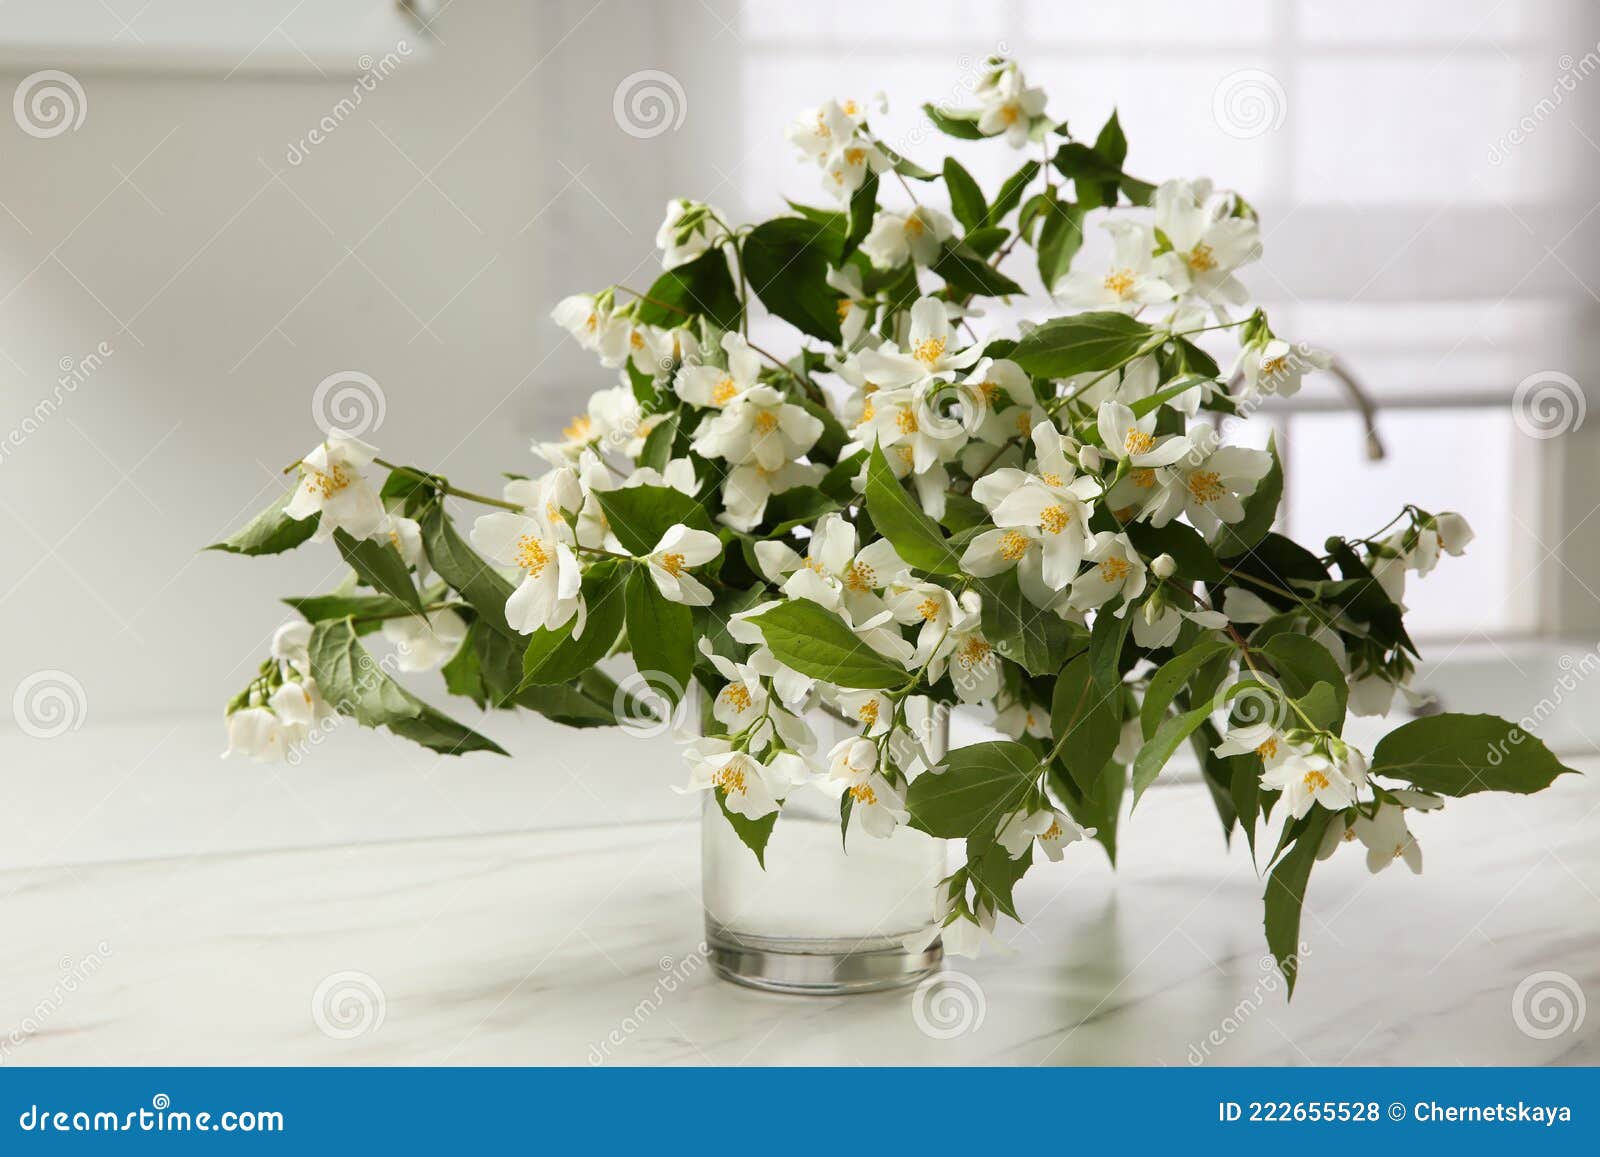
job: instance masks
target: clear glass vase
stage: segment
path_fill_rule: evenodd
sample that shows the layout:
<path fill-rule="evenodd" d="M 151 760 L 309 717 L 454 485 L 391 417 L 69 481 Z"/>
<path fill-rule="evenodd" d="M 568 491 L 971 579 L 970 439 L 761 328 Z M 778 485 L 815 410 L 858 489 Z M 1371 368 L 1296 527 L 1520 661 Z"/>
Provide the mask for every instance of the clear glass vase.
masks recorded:
<path fill-rule="evenodd" d="M 901 825 L 889 838 L 876 838 L 854 828 L 841 840 L 839 792 L 826 782 L 795 787 L 786 799 L 765 852 L 765 869 L 724 818 L 713 794 L 707 793 L 702 825 L 702 882 L 708 954 L 716 973 L 736 983 L 774 991 L 825 995 L 879 990 L 914 983 L 936 970 L 943 955 L 935 930 L 935 885 L 947 874 L 947 843 Z M 835 739 L 857 730 L 816 712 L 806 715 L 824 754 Z M 935 757 L 942 757 L 948 717 L 940 717 Z"/>

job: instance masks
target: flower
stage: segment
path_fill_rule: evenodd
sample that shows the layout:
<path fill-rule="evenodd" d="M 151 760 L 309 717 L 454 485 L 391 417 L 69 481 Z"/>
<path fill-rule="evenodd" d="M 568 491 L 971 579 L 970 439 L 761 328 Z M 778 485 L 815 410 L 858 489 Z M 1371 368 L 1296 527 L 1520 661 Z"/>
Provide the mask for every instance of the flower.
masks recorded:
<path fill-rule="evenodd" d="M 1252 219 L 1228 214 L 1233 206 L 1230 198 L 1213 198 L 1211 181 L 1202 179 L 1194 181 L 1174 180 L 1163 183 L 1154 193 L 1155 225 L 1167 239 L 1178 261 L 1171 267 L 1178 273 L 1176 284 L 1180 290 L 1216 307 L 1243 304 L 1247 299 L 1245 288 L 1232 273 L 1239 267 L 1259 259 L 1262 254 L 1258 228 Z"/>
<path fill-rule="evenodd" d="M 951 347 L 953 332 L 946 304 L 935 298 L 923 297 L 911 306 L 907 347 L 904 352 L 889 342 L 875 349 L 863 350 L 858 356 L 861 369 L 869 379 L 884 387 L 895 387 L 912 385 L 936 374 L 968 368 L 981 358 L 985 343 L 979 342 L 957 352 Z"/>
<path fill-rule="evenodd" d="M 311 540 L 321 542 L 331 538 L 338 529 L 358 539 L 371 538 L 383 526 L 386 516 L 382 502 L 360 470 L 375 460 L 377 449 L 335 427 L 328 431 L 327 439 L 303 457 L 299 464 L 300 482 L 283 511 L 289 519 L 300 520 L 316 515 L 321 516 Z"/>
<path fill-rule="evenodd" d="M 935 652 L 927 661 L 929 681 L 937 681 L 948 670 L 958 696 L 964 703 L 976 703 L 992 699 L 998 694 L 1002 684 L 1001 660 L 981 629 L 980 598 L 973 592 L 969 592 L 958 601 L 958 612 Z"/>
<path fill-rule="evenodd" d="M 1097 481 L 1088 477 L 1077 478 L 1062 451 L 1061 436 L 1049 422 L 1042 422 L 1033 430 L 1038 457 L 1035 474 L 1005 468 L 981 478 L 973 487 L 973 497 L 990 508 L 995 528 L 980 534 L 971 541 L 961 560 L 962 570 L 976 577 L 989 577 L 1015 565 L 1021 568 L 1024 582 L 1036 588 L 1040 584 L 1052 594 L 1065 588 L 1074 578 L 1090 541 L 1088 527 L 1091 512 L 1088 502 L 1100 491 Z M 1034 601 L 1049 602 L 1047 595 Z"/>
<path fill-rule="evenodd" d="M 275 714 L 264 706 L 251 706 L 238 709 L 227 716 L 228 747 L 223 754 L 224 759 L 237 754 L 262 762 L 275 762 L 284 758 L 287 746 L 284 731 Z"/>
<path fill-rule="evenodd" d="M 822 422 L 799 405 L 786 401 L 783 395 L 770 386 L 758 385 L 750 388 L 702 423 L 696 433 L 692 449 L 703 457 L 724 459 L 734 465 L 752 462 L 770 473 L 792 462 L 811 448 L 824 431 Z"/>
<path fill-rule="evenodd" d="M 999 826 L 997 841 L 1012 859 L 1020 858 L 1034 840 L 1038 841 L 1040 848 L 1052 862 L 1060 862 L 1064 847 L 1083 838 L 1094 836 L 1096 829 L 1082 829 L 1072 818 L 1053 808 L 1047 807 L 1036 810 L 1021 809 L 1003 818 Z"/>
<path fill-rule="evenodd" d="M 715 534 L 690 528 L 682 524 L 674 524 L 663 535 L 646 560 L 651 578 L 662 595 L 670 601 L 691 606 L 709 606 L 713 600 L 712 592 L 689 572 L 690 568 L 709 562 L 722 554 L 722 542 Z"/>
<path fill-rule="evenodd" d="M 276 661 L 287 664 L 302 674 L 309 674 L 310 669 L 308 647 L 313 631 L 313 624 L 304 620 L 294 619 L 283 623 L 275 631 L 270 644 L 270 655 Z"/>
<path fill-rule="evenodd" d="M 865 293 L 860 269 L 852 264 L 839 269 L 828 269 L 826 283 L 841 294 L 837 305 L 842 335 L 842 347 L 852 350 L 858 346 L 875 315 L 876 305 Z"/>
<path fill-rule="evenodd" d="M 1189 431 L 1190 453 L 1172 465 L 1172 483 L 1150 513 L 1151 525 L 1163 527 L 1181 512 L 1210 541 L 1214 541 L 1224 524 L 1241 521 L 1246 513 L 1240 498 L 1250 496 L 1272 467 L 1272 456 L 1267 452 L 1236 446 L 1216 447 L 1216 437 L 1210 424 L 1198 423 Z"/>
<path fill-rule="evenodd" d="M 868 172 L 881 173 L 892 167 L 889 159 L 879 147 L 864 138 L 858 136 L 830 154 L 824 166 L 826 186 L 841 200 L 847 200 L 862 184 Z"/>
<path fill-rule="evenodd" d="M 1007 62 L 976 89 L 981 111 L 975 126 L 985 136 L 1004 136 L 1010 145 L 1020 148 L 1028 143 L 1033 123 L 1043 115 L 1047 97 L 1043 89 L 1027 86 L 1020 69 L 1012 62 Z"/>
<path fill-rule="evenodd" d="M 521 581 L 506 603 L 505 613 L 508 624 L 520 633 L 529 634 L 540 629 L 559 629 L 578 615 L 574 636 L 582 630 L 581 568 L 569 544 L 571 533 L 566 524 L 552 522 L 542 511 L 531 514 L 496 512 L 478 517 L 470 533 L 471 544 L 495 565 L 517 568 L 522 574 Z"/>
<path fill-rule="evenodd" d="M 1094 565 L 1072 581 L 1069 605 L 1075 609 L 1097 608 L 1119 595 L 1123 596 L 1124 606 L 1116 613 L 1121 614 L 1131 602 L 1143 592 L 1146 584 L 1146 566 L 1125 535 L 1111 532 L 1096 532 L 1084 555 Z"/>
<path fill-rule="evenodd" d="M 726 354 L 727 368 L 704 364 L 686 364 L 679 369 L 674 381 L 674 389 L 683 400 L 700 407 L 723 408 L 757 384 L 760 370 L 760 359 L 741 335 L 731 332 L 723 336 L 721 345 Z"/>
<path fill-rule="evenodd" d="M 664 218 L 656 236 L 656 245 L 663 251 L 662 264 L 664 269 L 671 269 L 698 258 L 714 245 L 720 244 L 728 237 L 720 214 L 710 206 L 693 202 L 683 198 L 675 198 L 667 203 Z"/>
<path fill-rule="evenodd" d="M 947 589 L 935 583 L 919 580 L 903 579 L 889 584 L 884 594 L 884 603 L 897 623 L 908 626 L 919 625 L 919 632 L 914 655 L 909 665 L 919 666 L 928 660 L 945 636 L 960 611 L 955 595 Z"/>
<path fill-rule="evenodd" d="M 865 729 L 864 734 L 870 736 L 882 735 L 890 729 L 895 713 L 894 702 L 884 692 L 876 690 L 840 691 L 837 697 L 839 709 L 846 715 L 860 722 Z"/>
<path fill-rule="evenodd" d="M 1289 343 L 1277 338 L 1265 338 L 1248 345 L 1242 350 L 1237 370 L 1242 379 L 1238 399 L 1256 401 L 1264 396 L 1291 397 L 1299 391 L 1304 375 L 1313 370 L 1326 370 L 1331 364 L 1331 358 L 1324 352 L 1306 347 L 1291 347 Z"/>
<path fill-rule="evenodd" d="M 737 465 L 728 473 L 722 492 L 724 510 L 718 515 L 719 521 L 735 530 L 750 532 L 764 519 L 768 501 L 772 495 L 805 485 L 814 485 L 824 477 L 827 469 L 819 464 L 788 462 L 770 470 L 753 461 Z"/>
<path fill-rule="evenodd" d="M 1155 257 L 1155 234 L 1149 225 L 1125 218 L 1103 222 L 1103 228 L 1112 236 L 1112 259 L 1109 269 L 1102 274 L 1079 270 L 1068 272 L 1055 289 L 1063 300 L 1076 306 L 1134 311 L 1142 306 L 1170 301 L 1178 294 L 1171 280 L 1174 262 L 1169 256 Z"/>
<path fill-rule="evenodd" d="M 1399 858 L 1403 859 L 1414 874 L 1422 873 L 1422 851 L 1405 822 L 1405 808 L 1397 804 L 1379 802 L 1372 817 L 1361 816 L 1355 819 L 1350 829 L 1367 849 L 1367 863 L 1370 872 L 1377 873 Z"/>
<path fill-rule="evenodd" d="M 1475 533 L 1466 519 L 1457 513 L 1445 512 L 1434 517 L 1430 525 L 1425 525 L 1419 530 L 1416 544 L 1408 557 L 1408 565 L 1420 575 L 1428 575 L 1437 563 L 1440 551 L 1459 558 L 1475 537 Z"/>
<path fill-rule="evenodd" d="M 414 672 L 430 670 L 449 659 L 459 647 L 467 633 L 467 624 L 454 609 L 443 608 L 426 614 L 386 620 L 382 627 L 383 636 L 397 647 L 397 666 L 401 671 Z"/>
<path fill-rule="evenodd" d="M 878 747 L 868 739 L 860 736 L 852 736 L 839 741 L 828 753 L 829 776 L 849 784 L 863 782 L 878 771 Z"/>
<path fill-rule="evenodd" d="M 590 398 L 585 413 L 573 417 L 562 430 L 560 441 L 534 443 L 534 452 L 555 467 L 568 466 L 579 460 L 585 450 L 603 444 L 616 448 L 638 428 L 641 418 L 638 401 L 628 386 L 619 386 L 595 392 Z"/>
<path fill-rule="evenodd" d="M 392 513 L 387 514 L 374 537 L 388 540 L 408 566 L 415 568 L 419 579 L 425 579 L 429 570 L 419 523 L 414 519 Z"/>
<path fill-rule="evenodd" d="M 882 775 L 872 774 L 849 785 L 845 790 L 851 801 L 850 823 L 852 828 L 858 827 L 874 838 L 889 838 L 897 826 L 907 823 L 909 816 L 902 793 Z"/>
<path fill-rule="evenodd" d="M 725 740 L 703 739 L 685 749 L 685 759 L 691 769 L 686 791 L 718 790 L 723 804 L 729 812 L 751 819 L 758 819 L 777 811 L 780 805 L 778 790 L 786 790 L 786 777 L 775 785 L 773 772 L 748 752 L 733 749 Z"/>
<path fill-rule="evenodd" d="M 1170 466 L 1192 450 L 1190 440 L 1181 434 L 1159 439 L 1155 432 L 1158 415 L 1154 410 L 1136 419 L 1130 407 L 1118 401 L 1108 400 L 1099 405 L 1097 427 L 1107 453 L 1119 461 L 1126 461 L 1134 468 L 1148 468 Z"/>
<path fill-rule="evenodd" d="M 870 622 L 889 609 L 879 593 L 885 588 L 909 578 L 911 572 L 888 539 L 878 538 L 858 550 L 857 529 L 841 516 L 831 513 L 818 522 L 808 542 L 808 553 L 804 559 L 783 543 L 770 540 L 756 543 L 755 554 L 764 574 L 791 598 L 808 599 L 832 610 L 844 609 L 865 630 Z"/>
<path fill-rule="evenodd" d="M 768 705 L 768 693 L 760 671 L 752 664 L 739 663 L 711 651 L 707 640 L 702 640 L 701 649 L 721 676 L 727 681 L 714 698 L 712 706 L 712 717 L 731 734 L 740 734 L 761 719 Z"/>
<path fill-rule="evenodd" d="M 551 318 L 576 339 L 582 348 L 600 354 L 602 359 L 618 365 L 627 350 L 628 330 L 626 322 L 614 316 L 614 299 L 611 291 L 601 295 L 579 294 L 565 297 L 552 309 Z"/>
<path fill-rule="evenodd" d="M 936 260 L 946 241 L 953 235 L 954 227 L 950 218 L 939 210 L 919 205 L 906 215 L 883 209 L 878 213 L 869 232 L 860 244 L 860 249 L 877 269 L 886 270 L 898 268 L 910 261 L 919 266 L 928 266 Z"/>
<path fill-rule="evenodd" d="M 993 904 L 980 897 L 975 901 L 976 913 L 974 917 L 961 912 L 948 917 L 939 932 L 944 950 L 947 955 L 974 958 L 996 941 L 993 932 L 996 919 L 996 910 Z"/>
<path fill-rule="evenodd" d="M 1343 761 L 1335 761 L 1330 754 L 1311 749 L 1303 749 L 1289 745 L 1272 767 L 1264 767 L 1261 784 L 1264 788 L 1283 791 L 1285 804 L 1295 819 L 1303 817 L 1315 803 L 1334 811 L 1345 809 L 1355 802 L 1356 792 L 1366 781 L 1365 760 L 1351 748 Z"/>

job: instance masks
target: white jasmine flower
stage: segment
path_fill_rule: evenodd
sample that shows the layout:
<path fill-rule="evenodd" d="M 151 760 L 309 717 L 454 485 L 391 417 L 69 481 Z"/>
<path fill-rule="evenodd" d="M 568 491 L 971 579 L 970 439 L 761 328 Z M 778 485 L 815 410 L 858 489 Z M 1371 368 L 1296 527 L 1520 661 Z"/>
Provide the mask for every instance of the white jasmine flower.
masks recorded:
<path fill-rule="evenodd" d="M 300 482 L 284 510 L 286 516 L 295 520 L 321 515 L 312 541 L 325 542 L 340 528 L 359 540 L 373 537 L 384 523 L 386 512 L 378 495 L 369 484 L 361 470 L 376 458 L 377 449 L 338 428 L 329 430 L 326 440 L 304 456 L 299 465 Z"/>
<path fill-rule="evenodd" d="M 1191 181 L 1175 180 L 1163 183 L 1154 194 L 1155 224 L 1167 238 L 1178 261 L 1174 268 L 1181 272 L 1178 289 L 1217 307 L 1242 304 L 1248 299 L 1244 287 L 1233 274 L 1236 269 L 1261 257 L 1260 231 L 1253 220 L 1228 214 L 1231 206 L 1228 198 L 1213 198 L 1210 180 Z"/>
<path fill-rule="evenodd" d="M 1132 467 L 1141 468 L 1170 466 L 1192 450 L 1188 437 L 1177 435 L 1158 439 L 1155 430 L 1158 416 L 1156 410 L 1136 419 L 1131 408 L 1120 402 L 1109 400 L 1101 404 L 1097 417 L 1097 427 L 1107 453 L 1119 461 L 1127 461 Z"/>
<path fill-rule="evenodd" d="M 943 640 L 960 611 L 955 595 L 947 589 L 934 583 L 918 580 L 902 580 L 891 584 L 885 592 L 884 600 L 895 621 L 903 625 L 919 625 L 919 631 L 914 656 L 908 665 L 916 667 L 925 663 Z"/>
<path fill-rule="evenodd" d="M 703 739 L 685 749 L 685 757 L 691 770 L 687 791 L 720 790 L 726 810 L 750 819 L 759 819 L 778 810 L 780 802 L 771 773 L 761 762 L 747 752 L 732 750 L 725 740 Z"/>
<path fill-rule="evenodd" d="M 646 560 L 651 578 L 662 595 L 670 601 L 692 606 L 709 606 L 713 601 L 713 595 L 689 570 L 719 557 L 722 553 L 722 542 L 715 534 L 690 528 L 682 524 L 675 524 L 666 531 Z"/>
<path fill-rule="evenodd" d="M 974 902 L 976 920 L 963 915 L 957 915 L 942 926 L 939 933 L 946 955 L 975 958 L 996 941 L 993 932 L 996 920 L 996 911 L 993 905 L 980 896 Z"/>
<path fill-rule="evenodd" d="M 1069 304 L 1088 308 L 1133 311 L 1145 305 L 1171 301 L 1178 293 L 1172 282 L 1174 262 L 1167 256 L 1154 256 L 1155 238 L 1152 227 L 1141 222 L 1119 218 L 1103 222 L 1103 226 L 1113 239 L 1111 267 L 1104 273 L 1091 273 L 1085 270 L 1069 271 L 1059 283 L 1058 295 Z"/>
<path fill-rule="evenodd" d="M 419 579 L 425 580 L 429 570 L 421 534 L 420 524 L 414 519 L 389 512 L 377 531 L 376 538 L 388 540 L 407 565 L 415 568 Z"/>
<path fill-rule="evenodd" d="M 302 674 L 310 674 L 308 647 L 313 631 L 313 624 L 304 620 L 296 619 L 287 621 L 277 628 L 271 640 L 270 651 L 271 658 L 280 663 L 287 664 Z"/>
<path fill-rule="evenodd" d="M 1191 453 L 1172 465 L 1172 484 L 1150 515 L 1152 526 L 1163 527 L 1181 512 L 1210 541 L 1214 541 L 1224 524 L 1241 521 L 1245 513 L 1241 499 L 1254 493 L 1259 483 L 1271 469 L 1272 457 L 1267 452 L 1236 446 L 1216 447 L 1216 437 L 1210 424 L 1200 423 L 1190 430 Z"/>
<path fill-rule="evenodd" d="M 997 729 L 1013 738 L 1020 739 L 1025 735 L 1047 740 L 1052 738 L 1051 722 L 1048 710 L 1018 700 L 996 714 L 993 724 Z"/>
<path fill-rule="evenodd" d="M 1076 609 L 1099 608 L 1120 594 L 1125 604 L 1115 613 L 1122 614 L 1128 605 L 1144 591 L 1146 583 L 1146 566 L 1125 535 L 1111 532 L 1095 533 L 1085 554 L 1088 561 L 1095 565 L 1074 579 L 1071 585 L 1070 606 Z"/>
<path fill-rule="evenodd" d="M 663 251 L 662 264 L 664 269 L 671 269 L 696 259 L 710 248 L 726 239 L 727 233 L 721 222 L 719 213 L 711 207 L 681 198 L 675 198 L 667 203 L 664 218 L 656 236 L 656 245 Z"/>
<path fill-rule="evenodd" d="M 859 247 L 876 268 L 885 270 L 898 268 L 910 261 L 920 266 L 928 266 L 937 259 L 946 241 L 953 236 L 954 226 L 950 218 L 939 210 L 920 205 L 905 214 L 880 209 L 870 230 Z"/>
<path fill-rule="evenodd" d="M 888 342 L 876 349 L 863 350 L 858 356 L 862 371 L 873 381 L 884 387 L 911 386 L 933 375 L 971 367 L 981 358 L 986 343 L 978 342 L 958 352 L 952 346 L 954 334 L 945 302 L 925 296 L 911 306 L 906 353 Z"/>
<path fill-rule="evenodd" d="M 1021 148 L 1028 143 L 1033 122 L 1043 115 L 1046 103 L 1046 95 L 1043 89 L 1027 85 L 1019 68 L 1009 61 L 990 82 L 977 89 L 981 110 L 977 123 L 978 132 L 990 137 L 1003 135 L 1011 146 Z"/>
<path fill-rule="evenodd" d="M 1353 749 L 1342 765 L 1335 763 L 1327 754 L 1290 747 L 1274 767 L 1265 769 L 1261 781 L 1263 787 L 1282 791 L 1285 804 L 1295 818 L 1302 818 L 1315 803 L 1334 811 L 1346 809 L 1355 802 L 1357 790 L 1366 782 L 1366 762 Z"/>
<path fill-rule="evenodd" d="M 454 609 L 443 608 L 421 616 L 415 615 L 404 618 L 386 620 L 382 627 L 383 636 L 397 648 L 397 664 L 400 671 L 415 672 L 431 670 L 453 656 L 466 636 L 467 624 Z"/>
<path fill-rule="evenodd" d="M 957 455 L 968 435 L 960 422 L 937 412 L 930 406 L 928 393 L 916 386 L 879 390 L 867 399 L 852 435 L 858 444 L 869 447 L 875 443 L 882 448 L 893 469 L 895 453 L 902 454 L 910 472 L 918 475 L 932 471 Z"/>
<path fill-rule="evenodd" d="M 769 472 L 774 472 L 807 452 L 823 433 L 822 422 L 802 407 L 788 401 L 775 388 L 758 384 L 747 390 L 702 423 L 696 433 L 692 448 L 704 458 L 722 458 L 735 465 L 752 462 Z"/>
<path fill-rule="evenodd" d="M 829 155 L 824 166 L 825 184 L 841 201 L 848 201 L 865 180 L 867 172 L 882 173 L 891 167 L 890 161 L 880 148 L 864 138 L 857 137 Z"/>
<path fill-rule="evenodd" d="M 1325 352 L 1307 347 L 1296 348 L 1281 339 L 1274 338 L 1251 344 L 1242 350 L 1237 371 L 1243 378 L 1238 397 L 1242 400 L 1255 400 L 1264 396 L 1291 397 L 1299 391 L 1305 375 L 1314 370 L 1326 370 L 1331 364 L 1331 359 Z"/>
<path fill-rule="evenodd" d="M 710 650 L 709 645 L 702 641 L 701 649 L 721 676 L 727 681 L 713 700 L 712 715 L 731 735 L 740 733 L 761 718 L 767 708 L 769 696 L 759 670 L 754 665 L 737 663 Z"/>
<path fill-rule="evenodd" d="M 852 736 L 837 742 L 828 754 L 830 778 L 852 784 L 863 782 L 870 776 L 876 773 L 878 768 L 878 747 L 868 739 L 860 736 Z"/>
<path fill-rule="evenodd" d="M 1422 850 L 1406 824 L 1404 807 L 1394 804 L 1379 802 L 1372 818 L 1361 816 L 1355 819 L 1350 829 L 1367 849 L 1367 863 L 1370 872 L 1377 873 L 1399 858 L 1403 859 L 1414 874 L 1422 873 Z"/>
<path fill-rule="evenodd" d="M 282 760 L 286 756 L 287 744 L 283 728 L 275 714 L 264 706 L 251 706 L 238 709 L 227 716 L 228 749 L 222 754 L 224 758 L 235 755 L 242 755 L 260 762 L 274 762 Z"/>
<path fill-rule="evenodd" d="M 975 593 L 970 592 L 959 601 L 959 614 L 944 636 L 942 643 L 928 662 L 928 674 L 931 681 L 937 681 L 948 669 L 959 698 L 969 704 L 993 699 L 999 692 L 1002 682 L 1001 660 L 981 630 L 981 601 Z"/>
<path fill-rule="evenodd" d="M 1053 863 L 1062 860 L 1064 846 L 1093 835 L 1097 829 L 1083 829 L 1070 817 L 1052 808 L 1047 807 L 1036 811 L 1020 810 L 1005 817 L 999 825 L 997 841 L 1012 859 L 1018 859 L 1036 839 L 1040 848 Z"/>
<path fill-rule="evenodd" d="M 963 403 L 973 406 L 979 415 L 973 436 L 992 446 L 1001 446 L 1020 436 L 1028 436 L 1046 416 L 1035 395 L 1028 375 L 1016 363 L 1009 360 L 984 358 L 975 365 L 971 374 L 962 382 L 963 392 L 971 400 Z"/>
<path fill-rule="evenodd" d="M 721 522 L 736 530 L 750 532 L 764 519 L 768 501 L 772 495 L 800 486 L 817 484 L 824 476 L 827 469 L 819 464 L 787 462 L 772 471 L 753 461 L 734 467 L 728 474 L 722 492 L 724 510 L 718 517 Z"/>
<path fill-rule="evenodd" d="M 852 264 L 839 269 L 828 269 L 826 283 L 841 294 L 838 305 L 843 347 L 848 350 L 857 348 L 875 316 L 876 303 L 865 295 L 860 269 Z"/>
<path fill-rule="evenodd" d="M 638 401 L 629 387 L 621 385 L 592 393 L 585 413 L 574 417 L 561 432 L 561 440 L 552 442 L 536 442 L 533 447 L 535 453 L 555 467 L 569 466 L 580 459 L 584 451 L 602 443 L 615 449 L 637 429 L 641 419 Z"/>
<path fill-rule="evenodd" d="M 674 389 L 683 400 L 700 407 L 723 408 L 757 385 L 760 369 L 760 359 L 741 335 L 731 332 L 723 336 L 721 344 L 727 356 L 727 369 L 711 365 L 691 364 L 681 366 L 674 381 Z"/>
<path fill-rule="evenodd" d="M 570 529 L 563 523 L 554 523 L 541 512 L 533 514 L 496 512 L 478 517 L 469 536 L 474 547 L 495 565 L 517 568 L 522 574 L 520 583 L 505 605 L 507 623 L 520 633 L 529 634 L 538 629 L 558 629 L 578 615 L 574 635 L 582 630 L 581 568 L 569 545 Z"/>
<path fill-rule="evenodd" d="M 599 354 L 604 361 L 619 365 L 627 347 L 628 327 L 624 320 L 615 316 L 613 296 L 609 290 L 601 295 L 580 294 L 565 297 L 552 310 L 552 319 L 575 338 L 582 348 Z"/>
<path fill-rule="evenodd" d="M 1419 532 L 1417 542 L 1408 559 L 1408 565 L 1420 575 L 1428 575 L 1436 565 L 1441 551 L 1458 558 L 1475 537 L 1475 533 L 1467 521 L 1459 514 L 1447 512 L 1434 517 L 1432 525 L 1422 527 Z"/>
<path fill-rule="evenodd" d="M 842 102 L 831 100 L 818 107 L 803 111 L 786 130 L 786 138 L 797 146 L 803 154 L 820 165 L 826 165 L 832 155 L 856 139 L 857 129 L 864 112 L 855 101 Z"/>
<path fill-rule="evenodd" d="M 879 593 L 885 588 L 910 578 L 910 570 L 887 539 L 877 539 L 858 550 L 857 528 L 836 513 L 819 520 L 809 539 L 805 559 L 781 542 L 766 541 L 755 544 L 756 558 L 768 580 L 779 583 L 786 596 L 814 601 L 831 610 L 845 609 L 853 621 L 868 629 L 868 623 L 888 609 Z"/>
<path fill-rule="evenodd" d="M 864 734 L 868 736 L 880 736 L 889 730 L 895 713 L 894 703 L 885 692 L 877 690 L 841 691 L 837 695 L 839 709 L 847 716 L 860 722 L 865 729 Z"/>
<path fill-rule="evenodd" d="M 883 776 L 875 773 L 848 785 L 846 791 L 852 800 L 849 825 L 853 828 L 859 827 L 874 838 L 889 838 L 897 826 L 907 823 L 909 818 L 902 793 Z"/>

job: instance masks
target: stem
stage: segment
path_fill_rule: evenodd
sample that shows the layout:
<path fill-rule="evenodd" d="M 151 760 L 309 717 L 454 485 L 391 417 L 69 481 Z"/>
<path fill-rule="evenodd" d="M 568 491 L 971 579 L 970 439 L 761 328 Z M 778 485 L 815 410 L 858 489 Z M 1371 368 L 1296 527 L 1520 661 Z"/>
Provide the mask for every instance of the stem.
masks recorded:
<path fill-rule="evenodd" d="M 408 610 L 352 616 L 352 622 L 377 622 L 401 618 L 418 617 L 419 612 Z M 421 614 L 426 615 L 445 609 L 464 608 L 467 604 L 452 602 L 441 602 L 423 607 Z"/>
<path fill-rule="evenodd" d="M 637 561 L 634 556 L 620 553 L 601 548 L 579 546 L 575 545 L 573 549 L 578 553 L 583 553 L 606 557 L 614 559 L 632 562 Z"/>
<path fill-rule="evenodd" d="M 818 405 L 826 405 L 825 396 L 817 385 L 807 375 L 803 375 L 769 351 L 745 339 L 749 348 L 772 363 L 777 368 L 782 370 L 795 380 L 810 399 Z"/>
<path fill-rule="evenodd" d="M 374 458 L 375 463 L 394 472 L 398 472 L 434 484 L 441 493 L 486 505 L 522 514 L 523 508 L 517 504 L 479 494 L 452 486 L 437 475 L 431 475 L 409 467 L 397 465 L 380 458 Z"/>

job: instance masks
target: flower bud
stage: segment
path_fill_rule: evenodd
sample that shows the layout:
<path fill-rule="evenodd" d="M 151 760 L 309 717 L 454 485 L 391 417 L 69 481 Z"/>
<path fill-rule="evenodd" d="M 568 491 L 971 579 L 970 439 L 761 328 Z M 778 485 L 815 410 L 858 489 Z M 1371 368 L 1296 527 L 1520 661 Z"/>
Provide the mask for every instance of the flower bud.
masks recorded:
<path fill-rule="evenodd" d="M 1153 559 L 1149 567 L 1157 578 L 1164 580 L 1169 578 L 1175 573 L 1176 567 L 1175 561 L 1170 554 L 1164 553 Z"/>
<path fill-rule="evenodd" d="M 1080 467 L 1086 471 L 1097 472 L 1103 467 L 1104 458 L 1098 448 L 1091 446 L 1084 446 L 1079 451 L 1078 460 Z"/>

